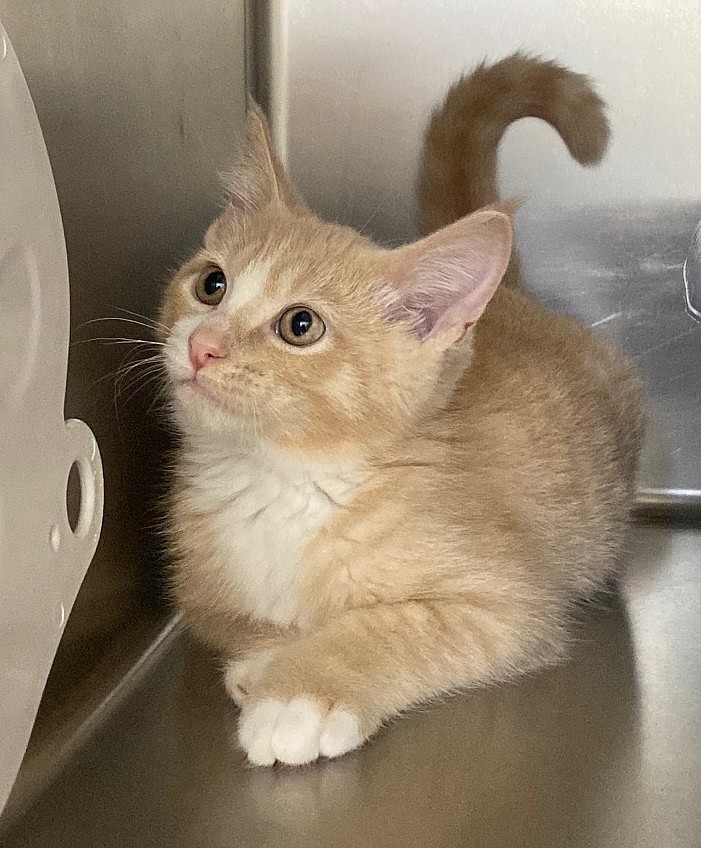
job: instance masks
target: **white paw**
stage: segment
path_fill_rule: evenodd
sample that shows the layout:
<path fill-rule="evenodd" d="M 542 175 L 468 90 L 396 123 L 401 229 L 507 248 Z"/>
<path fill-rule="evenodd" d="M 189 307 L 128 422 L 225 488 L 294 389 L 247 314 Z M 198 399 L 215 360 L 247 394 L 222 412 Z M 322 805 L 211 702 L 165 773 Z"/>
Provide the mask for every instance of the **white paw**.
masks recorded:
<path fill-rule="evenodd" d="M 275 653 L 274 649 L 267 649 L 258 651 L 249 655 L 243 659 L 229 662 L 226 667 L 224 677 L 225 688 L 234 702 L 241 707 L 249 695 L 252 688 L 262 675 Z"/>
<path fill-rule="evenodd" d="M 338 757 L 360 746 L 363 742 L 357 717 L 351 712 L 341 709 L 334 709 L 327 714 L 321 730 L 319 741 L 319 753 L 323 756 L 330 758 Z"/>
<path fill-rule="evenodd" d="M 353 713 L 341 709 L 323 710 L 312 699 L 301 697 L 285 703 L 275 699 L 249 701 L 244 704 L 239 722 L 238 738 L 250 761 L 256 765 L 271 765 L 276 761 L 292 765 L 300 765 L 314 761 L 320 756 L 337 757 L 361 745 L 363 741 L 358 720 Z"/>

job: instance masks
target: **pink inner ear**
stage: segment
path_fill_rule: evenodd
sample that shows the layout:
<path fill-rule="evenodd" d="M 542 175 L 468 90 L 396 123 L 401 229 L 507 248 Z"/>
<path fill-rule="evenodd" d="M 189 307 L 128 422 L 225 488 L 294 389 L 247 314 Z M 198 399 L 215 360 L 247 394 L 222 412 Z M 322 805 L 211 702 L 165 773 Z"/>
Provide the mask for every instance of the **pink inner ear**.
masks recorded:
<path fill-rule="evenodd" d="M 414 244 L 396 251 L 389 276 L 401 294 L 388 313 L 388 320 L 408 322 L 414 334 L 421 340 L 446 332 L 451 341 L 458 341 L 464 334 L 467 327 L 477 321 L 496 289 L 507 268 L 512 249 L 512 230 L 510 218 L 501 212 L 488 211 L 475 213 Z"/>

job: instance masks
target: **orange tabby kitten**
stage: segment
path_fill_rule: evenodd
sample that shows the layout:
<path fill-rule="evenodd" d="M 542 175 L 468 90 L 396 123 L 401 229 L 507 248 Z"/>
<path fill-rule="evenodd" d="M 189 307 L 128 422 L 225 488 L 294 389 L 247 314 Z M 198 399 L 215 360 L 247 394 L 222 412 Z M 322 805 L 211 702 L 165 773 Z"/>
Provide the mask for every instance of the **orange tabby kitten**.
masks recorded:
<path fill-rule="evenodd" d="M 508 268 L 509 286 L 497 288 L 509 265 L 512 247 L 511 216 L 498 207 L 472 211 L 495 200 L 496 150 L 506 126 L 530 114 L 551 122 L 580 163 L 595 163 L 605 150 L 609 131 L 601 102 L 584 76 L 518 54 L 457 82 L 429 125 L 419 187 L 423 240 L 394 250 L 383 249 L 351 229 L 322 222 L 299 199 L 272 150 L 264 117 L 255 106 L 249 110 L 245 151 L 231 177 L 229 205 L 205 235 L 203 247 L 171 282 L 161 314 L 174 413 L 182 435 L 171 503 L 175 596 L 192 631 L 227 655 L 226 687 L 241 707 L 239 739 L 251 762 L 299 764 L 344 753 L 360 745 L 391 716 L 437 695 L 509 678 L 563 658 L 572 606 L 605 584 L 621 551 L 641 435 L 640 388 L 624 358 L 579 322 L 547 311 L 520 286 L 516 266 Z M 241 624 L 251 635 L 244 645 Z"/>

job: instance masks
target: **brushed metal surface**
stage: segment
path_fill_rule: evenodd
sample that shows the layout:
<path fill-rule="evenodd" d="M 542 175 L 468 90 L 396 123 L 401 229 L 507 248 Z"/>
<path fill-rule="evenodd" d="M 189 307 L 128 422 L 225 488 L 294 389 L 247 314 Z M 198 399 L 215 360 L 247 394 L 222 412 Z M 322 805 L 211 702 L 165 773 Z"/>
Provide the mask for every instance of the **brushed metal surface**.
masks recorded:
<path fill-rule="evenodd" d="M 701 459 L 697 445 L 701 418 L 701 332 L 684 310 L 683 261 L 701 212 L 701 90 L 697 48 L 701 32 L 698 0 L 642 0 L 633 4 L 593 0 L 541 0 L 537 3 L 442 0 L 356 2 L 352 0 L 270 0 L 249 3 L 255 20 L 257 92 L 272 118 L 274 138 L 303 194 L 321 215 L 360 227 L 389 243 L 414 237 L 414 181 L 422 134 L 428 115 L 455 77 L 485 58 L 497 59 L 520 48 L 551 57 L 593 76 L 609 106 L 614 140 L 602 167 L 589 171 L 574 164 L 553 129 L 536 120 L 520 121 L 505 134 L 500 156 L 501 194 L 526 199 L 516 222 L 529 285 L 563 310 L 574 312 L 620 342 L 634 359 L 649 386 L 652 426 L 639 480 L 641 505 L 660 501 L 675 510 L 680 503 L 701 505 Z"/>
<path fill-rule="evenodd" d="M 218 664 L 185 641 L 175 642 L 113 717 L 25 817 L 0 834 L 2 848 L 94 848 L 143 848 L 150 845 L 183 848 L 256 847 L 454 848 L 460 846 L 537 848 L 690 848 L 701 843 L 701 657 L 697 649 L 698 620 L 701 615 L 701 532 L 653 526 L 635 527 L 619 603 L 610 598 L 586 613 L 570 663 L 513 684 L 464 695 L 398 720 L 362 749 L 344 758 L 299 769 L 257 769 L 246 766 L 232 739 L 237 715 L 221 687 Z"/>
<path fill-rule="evenodd" d="M 701 321 L 701 221 L 696 229 L 687 253 L 684 265 L 685 294 L 688 311 L 695 319 Z"/>
<path fill-rule="evenodd" d="M 560 210 L 535 212 L 519 221 L 519 237 L 526 276 L 542 300 L 553 308 L 575 314 L 625 350 L 647 384 L 649 424 L 638 480 L 640 504 L 663 500 L 672 511 L 694 504 L 697 515 L 701 514 L 701 454 L 698 437 L 701 420 L 701 326 L 686 311 L 682 273 L 685 254 L 701 208 L 696 202 L 667 204 L 647 202 L 639 207 L 581 209 L 571 217 Z"/>
<path fill-rule="evenodd" d="M 45 768 L 55 740 L 71 734 L 63 724 L 82 716 L 96 694 L 118 685 L 126 664 L 119 648 L 135 663 L 160 625 L 143 626 L 168 615 L 160 601 L 158 552 L 153 527 L 160 520 L 153 495 L 165 437 L 151 412 L 155 383 L 128 399 L 136 384 L 127 383 L 116 403 L 113 372 L 125 358 L 128 347 L 87 341 L 99 336 L 149 337 L 145 329 L 121 321 L 88 323 L 94 319 L 130 317 L 124 310 L 153 315 L 167 274 L 197 243 L 222 199 L 217 173 L 234 153 L 244 111 L 244 3 L 226 0 L 160 0 L 144 3 L 133 0 L 49 0 L 40 4 L 19 0 L 0 0 L 0 16 L 19 56 L 46 141 L 63 218 L 70 272 L 72 340 L 65 414 L 89 422 L 102 451 L 106 484 L 104 528 L 101 544 L 74 606 L 47 688 L 24 772 L 40 780 L 42 771 L 27 762 L 35 758 Z"/>

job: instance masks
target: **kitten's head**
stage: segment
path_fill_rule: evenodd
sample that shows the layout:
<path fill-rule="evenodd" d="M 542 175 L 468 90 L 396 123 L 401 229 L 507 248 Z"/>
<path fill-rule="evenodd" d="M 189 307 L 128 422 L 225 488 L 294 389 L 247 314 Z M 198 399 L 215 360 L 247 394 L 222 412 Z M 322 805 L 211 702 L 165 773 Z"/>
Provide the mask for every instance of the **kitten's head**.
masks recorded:
<path fill-rule="evenodd" d="M 272 150 L 264 116 L 255 106 L 248 111 L 245 149 L 230 178 L 228 207 L 206 232 L 202 249 L 177 272 L 168 289 L 162 309 L 166 362 L 177 420 L 184 433 L 218 439 L 245 438 L 308 451 L 362 451 L 409 427 L 447 401 L 456 375 L 469 359 L 470 327 L 477 321 L 505 272 L 511 252 L 512 230 L 509 216 L 495 209 L 478 212 L 408 247 L 385 250 L 351 229 L 322 222 L 309 211 L 295 193 Z"/>

